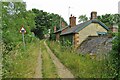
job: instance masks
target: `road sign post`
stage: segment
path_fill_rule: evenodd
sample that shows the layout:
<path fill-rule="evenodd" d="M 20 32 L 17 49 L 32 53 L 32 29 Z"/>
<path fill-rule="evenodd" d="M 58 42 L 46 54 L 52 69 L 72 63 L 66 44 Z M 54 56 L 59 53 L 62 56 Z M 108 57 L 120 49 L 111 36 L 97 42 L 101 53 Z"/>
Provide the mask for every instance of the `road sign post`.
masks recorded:
<path fill-rule="evenodd" d="M 25 42 L 24 37 L 24 33 L 22 33 L 23 43 L 25 49 Z"/>
<path fill-rule="evenodd" d="M 23 26 L 20 30 L 20 33 L 22 33 L 22 36 L 24 48 L 25 48 L 25 44 L 24 33 L 26 33 L 26 31 L 24 27 Z"/>

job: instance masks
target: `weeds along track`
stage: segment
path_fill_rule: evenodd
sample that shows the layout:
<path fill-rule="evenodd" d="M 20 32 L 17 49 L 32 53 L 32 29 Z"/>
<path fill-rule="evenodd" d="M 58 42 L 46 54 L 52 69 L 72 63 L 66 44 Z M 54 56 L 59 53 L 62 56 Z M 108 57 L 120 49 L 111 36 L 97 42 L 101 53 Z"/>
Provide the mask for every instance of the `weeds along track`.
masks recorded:
<path fill-rule="evenodd" d="M 45 46 L 47 50 L 47 54 L 48 52 L 53 62 L 54 63 L 57 70 L 57 73 L 60 78 L 74 78 L 73 74 L 65 67 L 53 53 L 47 45 L 45 41 L 44 42 L 44 46 Z"/>

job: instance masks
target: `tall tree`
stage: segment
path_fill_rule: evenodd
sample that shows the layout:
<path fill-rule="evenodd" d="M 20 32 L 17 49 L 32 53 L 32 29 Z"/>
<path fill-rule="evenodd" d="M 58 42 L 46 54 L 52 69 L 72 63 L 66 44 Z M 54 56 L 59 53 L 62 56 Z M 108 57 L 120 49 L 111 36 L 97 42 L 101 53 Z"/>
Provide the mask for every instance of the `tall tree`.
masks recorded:
<path fill-rule="evenodd" d="M 66 25 L 67 25 L 66 21 L 60 16 L 57 14 L 52 13 L 48 13 L 42 10 L 34 9 L 31 10 L 36 14 L 35 20 L 36 24 L 36 29 L 35 27 L 32 31 L 36 34 L 35 35 L 41 39 L 43 39 L 45 34 L 48 34 L 50 28 L 51 32 L 50 30 L 52 36 L 54 34 L 52 34 L 54 31 L 53 32 L 54 28 L 52 27 L 56 26 L 58 30 L 59 28 L 60 30 L 61 25 L 60 27 L 60 19 L 62 23 L 63 21 L 65 24 Z"/>

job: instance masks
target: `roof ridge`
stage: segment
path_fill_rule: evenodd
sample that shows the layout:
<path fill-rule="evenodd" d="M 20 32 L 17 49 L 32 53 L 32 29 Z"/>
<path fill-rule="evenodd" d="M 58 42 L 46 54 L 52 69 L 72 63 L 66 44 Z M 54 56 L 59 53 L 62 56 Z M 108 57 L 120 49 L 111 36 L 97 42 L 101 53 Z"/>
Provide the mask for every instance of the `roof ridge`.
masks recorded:
<path fill-rule="evenodd" d="M 73 33 L 77 33 L 81 30 L 87 26 L 92 23 L 97 23 L 101 25 L 101 26 L 107 30 L 109 30 L 107 26 L 103 23 L 97 19 L 91 19 L 93 20 L 89 20 L 85 22 L 78 24 L 75 26 L 67 29 L 65 32 L 61 33 L 61 35 L 63 35 Z"/>

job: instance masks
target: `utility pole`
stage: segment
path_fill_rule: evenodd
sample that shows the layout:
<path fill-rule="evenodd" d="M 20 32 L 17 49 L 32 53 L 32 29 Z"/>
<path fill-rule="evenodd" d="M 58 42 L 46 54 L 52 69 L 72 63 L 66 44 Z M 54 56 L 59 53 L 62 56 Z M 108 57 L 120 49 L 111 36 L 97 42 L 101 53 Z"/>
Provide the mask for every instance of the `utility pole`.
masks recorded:
<path fill-rule="evenodd" d="M 68 26 L 70 24 L 69 20 L 70 14 L 70 5 L 68 8 Z"/>
<path fill-rule="evenodd" d="M 61 25 L 61 15 L 60 18 L 60 30 L 62 28 Z"/>
<path fill-rule="evenodd" d="M 118 3 L 118 14 L 120 14 L 120 0 Z"/>

